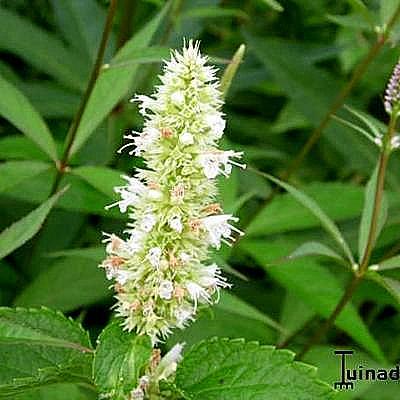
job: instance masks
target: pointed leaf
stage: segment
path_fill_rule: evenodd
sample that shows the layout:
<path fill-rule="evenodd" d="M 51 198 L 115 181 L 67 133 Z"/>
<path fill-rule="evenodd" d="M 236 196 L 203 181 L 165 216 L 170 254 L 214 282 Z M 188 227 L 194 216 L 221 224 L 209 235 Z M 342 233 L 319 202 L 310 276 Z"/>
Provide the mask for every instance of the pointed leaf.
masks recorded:
<path fill-rule="evenodd" d="M 287 257 L 290 259 L 294 259 L 309 256 L 311 255 L 316 256 L 324 256 L 336 259 L 341 261 L 345 261 L 341 256 L 329 247 L 321 243 L 311 241 L 313 242 L 306 242 L 300 246 Z"/>
<path fill-rule="evenodd" d="M 23 133 L 33 141 L 44 151 L 49 155 L 52 160 L 57 160 L 57 153 L 55 143 L 47 126 L 41 117 L 22 93 L 15 87 L 0 76 L 0 90 L 1 94 L 0 99 L 0 115 L 14 125 Z"/>
<path fill-rule="evenodd" d="M 391 258 L 387 259 L 383 261 L 378 264 L 378 270 L 382 270 L 395 269 L 400 268 L 400 255 L 398 255 Z"/>
<path fill-rule="evenodd" d="M 18 185 L 26 179 L 30 179 L 34 177 L 42 172 L 51 168 L 52 166 L 48 163 L 37 161 L 8 161 L 0 164 L 0 193 L 2 193 L 13 187 Z"/>
<path fill-rule="evenodd" d="M 29 64 L 53 77 L 60 82 L 67 86 L 77 90 L 83 90 L 85 86 L 85 78 L 88 71 L 88 67 L 80 57 L 76 57 L 76 53 L 66 48 L 61 40 L 50 33 L 42 29 L 16 14 L 3 8 L 0 8 L 0 49 L 12 52 L 20 57 Z"/>
<path fill-rule="evenodd" d="M 10 226 L 0 233 L 0 259 L 9 254 L 33 237 L 40 229 L 47 216 L 59 198 L 66 190 L 65 188 L 54 195 L 33 211 L 21 219 Z"/>
<path fill-rule="evenodd" d="M 365 189 L 364 204 L 359 230 L 358 251 L 360 261 L 362 260 L 365 252 L 371 226 L 371 222 L 374 206 L 378 172 L 378 165 L 374 171 Z M 388 208 L 388 202 L 384 192 L 382 199 L 376 227 L 375 236 L 372 240 L 372 244 L 374 244 L 379 236 L 380 233 L 383 228 L 387 218 Z"/>
<path fill-rule="evenodd" d="M 91 135 L 95 129 L 103 120 L 112 109 L 128 91 L 137 71 L 138 65 L 126 69 L 110 69 L 103 70 L 98 79 L 90 97 L 77 132 L 75 140 L 71 150 L 71 154 L 75 153 L 86 141 Z M 113 59 L 112 62 L 118 63 L 124 62 L 134 55 L 138 54 L 144 49 L 148 47 L 151 40 L 167 12 L 170 2 L 167 5 L 129 41 L 125 44 Z"/>
<path fill-rule="evenodd" d="M 268 174 L 261 173 L 262 175 L 279 186 L 283 188 L 288 192 L 301 204 L 318 219 L 323 227 L 332 237 L 337 243 L 343 251 L 346 256 L 351 263 L 354 264 L 353 256 L 349 247 L 337 226 L 312 198 L 308 197 L 305 193 L 300 191 L 289 184 L 278 179 Z"/>

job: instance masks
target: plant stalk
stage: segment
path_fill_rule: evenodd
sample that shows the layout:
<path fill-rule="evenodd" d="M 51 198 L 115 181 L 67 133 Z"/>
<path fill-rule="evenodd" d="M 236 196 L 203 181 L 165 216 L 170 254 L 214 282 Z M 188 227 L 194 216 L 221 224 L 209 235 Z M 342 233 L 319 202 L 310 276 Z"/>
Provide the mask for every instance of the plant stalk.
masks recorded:
<path fill-rule="evenodd" d="M 397 116 L 392 116 L 389 125 L 387 135 L 385 136 L 380 155 L 379 161 L 377 181 L 375 191 L 373 209 L 366 247 L 359 266 L 356 270 L 351 280 L 347 286 L 343 295 L 332 312 L 329 317 L 322 325 L 318 331 L 308 340 L 303 348 L 296 358 L 301 360 L 306 353 L 324 337 L 336 320 L 344 308 L 351 300 L 357 288 L 367 273 L 372 251 L 375 243 L 379 214 L 380 214 L 386 173 L 389 159 L 391 152 L 391 141 L 396 129 Z"/>
<path fill-rule="evenodd" d="M 57 172 L 51 193 L 54 194 L 57 190 L 62 177 L 66 171 L 70 157 L 70 153 L 85 109 L 100 72 L 104 57 L 104 54 L 111 31 L 118 0 L 111 0 L 101 40 L 94 65 L 93 66 L 88 84 L 77 112 L 72 122 L 67 134 L 64 151 L 58 166 Z"/>

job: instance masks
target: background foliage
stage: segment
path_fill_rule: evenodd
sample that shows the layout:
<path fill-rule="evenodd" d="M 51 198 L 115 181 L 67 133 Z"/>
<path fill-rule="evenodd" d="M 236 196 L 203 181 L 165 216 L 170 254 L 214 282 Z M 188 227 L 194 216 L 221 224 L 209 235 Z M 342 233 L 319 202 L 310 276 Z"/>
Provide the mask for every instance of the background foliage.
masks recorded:
<path fill-rule="evenodd" d="M 104 26 L 108 2 L 92 0 L 0 0 L 0 203 L 1 207 L 0 262 L 0 305 L 26 308 L 44 306 L 61 311 L 83 325 L 93 343 L 110 318 L 112 293 L 98 264 L 104 256 L 100 233 L 122 231 L 125 216 L 103 207 L 116 199 L 112 188 L 121 182 L 120 173 L 129 173 L 143 162 L 126 154 L 116 155 L 124 133 L 143 124 L 136 106 L 128 101 L 133 92 L 148 93 L 157 81 L 160 63 L 168 54 L 168 48 L 182 47 L 182 37 L 202 39 L 202 49 L 222 70 L 240 44 L 246 43 L 247 53 L 229 91 L 224 109 L 228 118 L 226 145 L 244 152 L 247 165 L 281 177 L 315 128 L 320 124 L 335 97 L 376 41 L 376 26 L 385 26 L 398 4 L 397 0 L 318 0 L 174 1 L 168 10 L 162 0 L 120 1 L 105 55 L 105 63 L 86 106 L 69 153 L 68 166 L 60 175 L 56 167 L 65 151 L 65 139 L 85 91 Z M 223 295 L 221 302 L 185 331 L 177 332 L 164 347 L 183 340 L 189 345 L 215 336 L 256 340 L 265 345 L 283 345 L 296 353 L 329 314 L 342 294 L 351 272 L 344 268 L 339 246 L 321 226 L 321 220 L 288 193 L 276 193 L 268 180 L 250 170 L 234 172 L 231 180 L 221 180 L 221 199 L 225 210 L 239 214 L 246 236 L 231 249 L 226 248 L 216 256 L 234 285 L 232 291 Z M 339 227 L 355 259 L 364 246 L 357 241 L 364 200 L 364 188 L 374 169 L 378 155 L 376 147 L 349 127 L 333 119 L 302 163 L 291 173 L 291 183 L 309 195 Z M 318 367 L 318 376 L 330 384 L 338 378 L 338 362 L 332 353 L 335 348 L 349 346 L 356 350 L 356 359 L 370 366 L 390 366 L 400 359 L 399 273 L 397 261 L 376 279 L 364 281 L 320 345 L 314 346 L 303 360 Z M 12 377 L 4 372 L 14 365 L 6 346 L 0 340 L 0 384 L 5 388 L 2 395 L 17 399 L 95 399 L 92 384 L 78 379 L 90 367 L 87 353 L 75 354 L 72 349 L 53 350 L 60 365 L 73 365 L 73 374 L 43 361 L 39 373 L 31 364 L 32 373 L 21 372 L 19 386 L 47 386 L 16 395 L 10 388 Z M 374 57 L 345 103 L 383 127 L 387 122 L 382 103 L 383 88 L 398 57 L 397 42 L 400 26 L 396 24 L 388 41 Z M 390 162 L 387 177 L 388 218 L 373 252 L 372 264 L 395 255 L 400 251 L 400 158 L 395 152 Z M 14 337 L 6 322 L 32 319 L 38 340 L 65 340 L 60 332 L 69 330 L 79 345 L 91 352 L 91 343 L 77 325 L 57 314 L 60 326 L 44 329 L 52 312 L 46 310 L 40 323 L 20 310 L 11 315 L 5 308 L 0 316 L 1 337 Z M 359 383 L 354 391 L 340 394 L 340 398 L 393 399 L 397 390 L 395 385 Z M 192 350 L 176 380 L 197 400 L 196 376 L 191 376 L 191 365 L 201 364 Z M 337 114 L 353 123 L 356 117 L 342 107 Z M 321 398 L 323 389 L 315 385 L 307 398 Z M 65 192 L 54 195 L 54 183 L 57 175 Z M 232 342 L 250 357 L 252 345 Z M 305 242 L 320 242 L 316 244 L 298 249 Z M 21 345 L 21 352 L 29 353 L 29 345 Z M 284 375 L 269 378 L 281 383 Z M 284 258 L 297 249 L 296 257 Z M 236 398 L 232 391 L 226 398 Z"/>

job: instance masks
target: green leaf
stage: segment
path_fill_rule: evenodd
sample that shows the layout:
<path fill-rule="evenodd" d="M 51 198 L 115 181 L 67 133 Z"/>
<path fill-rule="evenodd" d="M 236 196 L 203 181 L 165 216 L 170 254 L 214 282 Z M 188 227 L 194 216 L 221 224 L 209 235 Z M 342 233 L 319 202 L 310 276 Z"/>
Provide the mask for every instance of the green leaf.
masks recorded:
<path fill-rule="evenodd" d="M 0 233 L 0 259 L 9 254 L 33 237 L 40 229 L 47 216 L 59 198 L 66 190 L 65 188 L 54 195 L 37 208 L 21 219 L 10 226 Z"/>
<path fill-rule="evenodd" d="M 316 368 L 305 364 L 293 361 L 294 353 L 286 350 L 277 350 L 271 346 L 261 346 L 255 342 L 246 342 L 242 339 L 237 340 L 221 339 L 215 339 L 196 344 L 184 357 L 178 367 L 176 375 L 176 386 L 181 389 L 193 400 L 249 400 L 274 399 L 278 400 L 297 399 L 332 399 L 335 393 L 329 385 L 316 378 Z"/>
<path fill-rule="evenodd" d="M 249 15 L 240 9 L 232 8 L 208 7 L 202 7 L 200 8 L 194 8 L 187 11 L 181 14 L 181 19 L 196 18 L 216 18 L 231 17 L 235 17 L 247 20 L 249 20 Z"/>
<path fill-rule="evenodd" d="M 27 391 L 20 394 L 14 395 L 16 396 L 11 398 L 14 400 L 67 400 L 97 400 L 98 398 L 95 388 L 86 385 L 72 384 L 59 383 L 57 384 L 50 384 L 40 388 L 35 388 Z"/>
<path fill-rule="evenodd" d="M 245 51 L 246 46 L 242 43 L 236 51 L 227 67 L 225 68 L 220 84 L 220 89 L 225 97 L 226 97 L 232 82 L 243 59 Z"/>
<path fill-rule="evenodd" d="M 358 250 L 359 258 L 359 262 L 363 259 L 369 236 L 375 201 L 375 196 L 379 166 L 377 166 L 374 171 L 366 187 L 365 191 L 364 204 L 359 230 Z M 379 211 L 375 233 L 371 244 L 374 245 L 386 222 L 388 211 L 388 202 L 384 193 L 383 193 L 380 210 Z"/>
<path fill-rule="evenodd" d="M 32 140 L 25 136 L 19 135 L 10 135 L 0 139 L 0 159 L 5 160 L 20 159 L 31 160 L 35 160 L 48 161 L 48 156 L 39 148 L 38 148 Z"/>
<path fill-rule="evenodd" d="M 66 48 L 61 40 L 49 33 L 36 26 L 29 21 L 3 8 L 0 8 L 0 49 L 12 52 L 20 57 L 29 64 L 53 77 L 60 82 L 71 88 L 79 90 L 83 90 L 85 86 L 85 79 L 88 72 L 88 66 L 82 61 L 80 57 L 76 57 L 76 53 Z"/>
<path fill-rule="evenodd" d="M 94 380 L 101 394 L 111 396 L 115 400 L 125 400 L 128 393 L 137 386 L 139 377 L 143 374 L 150 361 L 152 350 L 150 338 L 146 336 L 139 336 L 122 330 L 120 321 L 116 321 L 106 327 L 99 337 L 94 359 L 93 368 L 93 372 Z"/>
<path fill-rule="evenodd" d="M 354 264 L 353 256 L 349 247 L 341 233 L 336 225 L 332 220 L 320 207 L 315 201 L 304 193 L 295 188 L 289 184 L 282 181 L 268 174 L 262 174 L 262 175 L 279 186 L 285 189 L 291 195 L 313 215 L 318 219 L 322 226 L 327 232 L 337 243 L 351 263 Z M 259 214 L 255 221 L 265 217 L 265 211 L 270 213 L 271 207 L 264 208 L 264 213 Z M 339 198 L 337 197 L 330 197 L 329 201 L 332 203 L 332 198 Z M 280 209 L 279 213 L 283 214 L 284 210 Z M 251 225 L 254 225 L 254 221 L 249 227 L 251 233 Z"/>
<path fill-rule="evenodd" d="M 253 306 L 247 303 L 238 297 L 229 293 L 224 291 L 218 304 L 218 308 L 225 311 L 237 314 L 237 318 L 250 318 L 261 321 L 273 329 L 283 333 L 285 333 L 285 328 L 268 316 L 263 313 Z"/>
<path fill-rule="evenodd" d="M 366 275 L 367 277 L 368 278 L 374 281 L 384 288 L 396 301 L 398 305 L 399 308 L 400 306 L 400 281 L 380 274 L 374 271 L 368 271 Z"/>
<path fill-rule="evenodd" d="M 98 79 L 94 88 L 82 117 L 71 152 L 73 155 L 83 145 L 97 127 L 112 109 L 130 89 L 130 86 L 136 74 L 138 66 L 127 69 L 110 69 L 103 70 Z M 170 2 L 166 6 L 129 41 L 125 44 L 113 59 L 112 62 L 118 63 L 126 61 L 143 50 L 147 48 L 153 36 L 167 12 Z"/>
<path fill-rule="evenodd" d="M 330 314 L 343 294 L 344 290 L 342 286 L 334 275 L 325 267 L 320 265 L 315 260 L 295 260 L 275 268 L 268 267 L 274 259 L 284 256 L 288 251 L 285 247 L 285 243 L 280 242 L 252 241 L 244 240 L 240 243 L 240 247 L 246 251 L 281 285 L 305 303 L 313 310 L 326 319 Z M 357 342 L 367 350 L 378 360 L 385 360 L 379 345 L 369 332 L 367 327 L 362 320 L 353 305 L 350 302 L 344 309 L 335 322 L 337 326 L 343 330 Z"/>
<path fill-rule="evenodd" d="M 87 0 L 83 1 L 77 0 L 67 0 L 61 1 L 55 0 L 51 0 L 51 4 L 55 15 L 56 21 L 65 38 L 72 47 L 80 54 L 84 57 L 88 64 L 94 61 L 103 30 L 106 17 L 105 9 L 98 3 L 94 0 Z"/>
<path fill-rule="evenodd" d="M 378 266 L 378 270 L 380 271 L 384 270 L 395 269 L 400 268 L 400 255 L 398 255 L 393 257 L 392 257 L 381 262 L 379 262 Z"/>
<path fill-rule="evenodd" d="M 263 0 L 261 1 L 270 7 L 274 10 L 280 12 L 284 11 L 284 9 L 283 7 L 278 1 L 274 0 Z"/>
<path fill-rule="evenodd" d="M 20 306 L 28 306 L 33 307 L 42 305 L 67 312 L 91 305 L 111 297 L 112 293 L 108 288 L 109 284 L 106 280 L 104 271 L 98 267 L 98 262 L 89 258 L 84 258 L 80 256 L 71 256 L 57 261 L 51 266 L 41 273 L 26 287 L 21 292 L 15 300 L 13 305 Z"/>
<path fill-rule="evenodd" d="M 18 185 L 26 179 L 30 179 L 44 171 L 49 169 L 53 166 L 47 163 L 38 161 L 8 161 L 0 164 L 0 193 L 2 193 L 13 187 Z"/>
<path fill-rule="evenodd" d="M 118 197 L 114 191 L 114 187 L 124 185 L 125 181 L 120 177 L 125 173 L 110 168 L 99 166 L 81 166 L 83 167 L 74 168 L 71 172 L 75 175 L 80 177 L 97 190 L 102 193 L 113 199 Z"/>
<path fill-rule="evenodd" d="M 298 201 L 290 193 L 277 195 L 274 199 L 268 206 L 263 209 L 257 217 L 249 225 L 246 231 L 246 235 L 256 236 L 300 230 L 316 228 L 320 225 L 319 219 L 305 207 L 298 207 Z M 302 189 L 305 194 L 315 200 L 318 204 L 331 219 L 337 221 L 343 221 L 358 217 L 361 211 L 363 203 L 363 188 L 354 185 L 335 182 L 321 182 L 305 185 Z M 333 203 L 332 199 L 336 199 Z"/>
<path fill-rule="evenodd" d="M 329 247 L 321 243 L 312 241 L 313 242 L 306 242 L 300 246 L 287 257 L 289 259 L 293 259 L 305 257 L 310 256 L 323 256 L 332 258 L 341 261 L 345 260 L 337 253 Z"/>
<path fill-rule="evenodd" d="M 72 320 L 65 317 L 60 313 L 45 309 L 20 309 L 0 308 L 0 397 L 10 396 L 25 390 L 58 382 L 79 382 L 90 384 L 90 368 L 92 360 L 92 351 L 88 336 L 79 325 Z"/>
<path fill-rule="evenodd" d="M 0 90 L 1 94 L 0 101 L 0 115 L 14 125 L 23 133 L 38 145 L 52 160 L 57 161 L 57 156 L 56 145 L 47 126 L 41 117 L 22 93 L 15 87 L 0 76 Z M 0 27 L 1 25 L 1 17 L 0 19 Z M 1 15 L 1 8 L 0 10 L 0 17 Z"/>

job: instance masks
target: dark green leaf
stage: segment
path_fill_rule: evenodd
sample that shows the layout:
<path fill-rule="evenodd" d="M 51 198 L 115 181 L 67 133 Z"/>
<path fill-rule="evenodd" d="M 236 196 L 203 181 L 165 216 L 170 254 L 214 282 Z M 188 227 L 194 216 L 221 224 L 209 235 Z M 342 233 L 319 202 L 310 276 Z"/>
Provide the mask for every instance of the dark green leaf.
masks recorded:
<path fill-rule="evenodd" d="M 71 256 L 60 260 L 56 262 L 50 267 L 41 273 L 25 288 L 21 292 L 14 302 L 15 306 L 38 306 L 43 305 L 66 312 L 74 310 L 81 307 L 89 306 L 110 297 L 112 293 L 108 288 L 109 284 L 106 280 L 104 271 L 98 267 L 98 262 L 89 258 L 83 258 L 79 256 Z"/>
<path fill-rule="evenodd" d="M 57 160 L 57 156 L 56 145 L 46 124 L 30 103 L 20 91 L 0 76 L 0 91 L 2 94 L 0 98 L 0 115 L 8 120 L 14 125 L 23 133 L 38 145 L 52 160 Z M 0 18 L 0 27 L 1 25 L 1 16 Z"/>
<path fill-rule="evenodd" d="M 59 313 L 46 309 L 18 309 L 0 308 L 0 397 L 8 395 L 10 396 L 25 390 L 58 382 L 79 382 L 90 384 L 90 369 L 92 358 L 92 351 L 88 336 L 77 323 Z"/>
<path fill-rule="evenodd" d="M 33 211 L 23 218 L 13 224 L 2 232 L 0 234 L 0 259 L 12 252 L 33 237 L 40 229 L 47 216 L 59 198 L 65 191 L 65 189 L 54 195 Z"/>
<path fill-rule="evenodd" d="M 213 339 L 196 345 L 185 355 L 183 360 L 178 367 L 175 384 L 194 400 L 239 400 L 250 399 L 254 400 L 269 399 L 285 400 L 290 399 L 331 399 L 335 394 L 331 387 L 316 378 L 316 368 L 305 364 L 292 361 L 295 353 L 285 350 L 277 350 L 271 346 L 261 346 L 254 342 L 247 343 L 243 340 Z"/>

